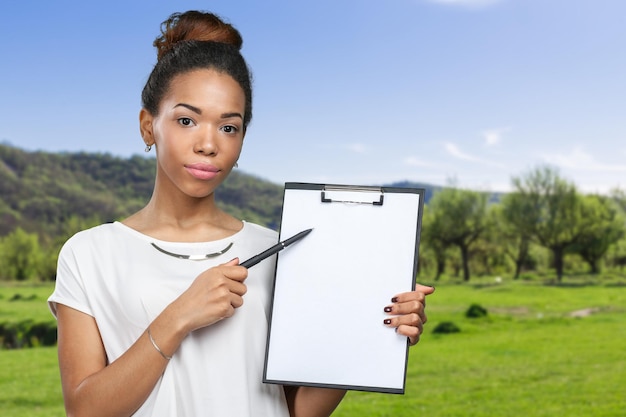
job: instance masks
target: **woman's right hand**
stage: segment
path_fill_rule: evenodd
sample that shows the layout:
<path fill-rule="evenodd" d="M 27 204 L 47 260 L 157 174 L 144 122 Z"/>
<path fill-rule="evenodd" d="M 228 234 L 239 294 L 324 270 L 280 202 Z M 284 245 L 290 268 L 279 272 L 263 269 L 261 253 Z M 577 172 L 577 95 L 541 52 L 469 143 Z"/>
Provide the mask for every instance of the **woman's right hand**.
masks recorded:
<path fill-rule="evenodd" d="M 186 334 L 198 328 L 205 327 L 232 316 L 237 308 L 243 304 L 243 296 L 248 290 L 244 282 L 248 275 L 248 270 L 244 267 L 239 265 L 239 259 L 236 258 L 228 262 L 209 269 L 200 274 L 186 291 L 177 298 L 167 309 L 176 317 Z"/>

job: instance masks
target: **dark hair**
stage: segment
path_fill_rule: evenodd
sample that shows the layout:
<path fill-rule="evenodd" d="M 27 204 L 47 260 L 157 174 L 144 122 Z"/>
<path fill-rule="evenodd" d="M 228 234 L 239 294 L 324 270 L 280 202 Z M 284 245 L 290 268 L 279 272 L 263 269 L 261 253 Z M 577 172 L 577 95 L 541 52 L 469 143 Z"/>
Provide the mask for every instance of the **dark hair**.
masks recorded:
<path fill-rule="evenodd" d="M 252 117 L 252 99 L 251 76 L 249 69 L 240 51 L 243 42 L 240 34 L 233 26 L 223 21 L 217 16 L 211 13 L 195 11 L 189 11 L 184 13 L 173 13 L 161 26 L 161 35 L 154 41 L 154 45 L 157 49 L 157 56 L 158 60 L 150 75 L 142 92 L 142 107 L 153 115 L 157 115 L 160 102 L 168 91 L 172 80 L 178 75 L 199 69 L 213 69 L 219 72 L 230 75 L 241 87 L 245 96 L 245 103 L 244 126 L 248 125 Z"/>

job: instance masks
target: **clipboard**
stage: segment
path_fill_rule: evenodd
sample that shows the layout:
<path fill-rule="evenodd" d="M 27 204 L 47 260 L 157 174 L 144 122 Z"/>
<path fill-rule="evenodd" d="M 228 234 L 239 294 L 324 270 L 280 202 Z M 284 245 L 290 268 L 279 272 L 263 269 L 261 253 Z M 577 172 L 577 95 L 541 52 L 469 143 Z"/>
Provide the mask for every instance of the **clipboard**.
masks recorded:
<path fill-rule="evenodd" d="M 391 303 L 391 298 L 397 294 L 415 290 L 424 190 L 415 188 L 350 186 L 303 183 L 285 183 L 280 232 L 281 240 L 305 229 L 313 228 L 312 232 L 305 238 L 279 253 L 277 260 L 265 361 L 263 382 L 287 385 L 296 385 L 404 394 L 408 357 L 408 339 L 382 323 L 389 315 L 382 310 Z"/>

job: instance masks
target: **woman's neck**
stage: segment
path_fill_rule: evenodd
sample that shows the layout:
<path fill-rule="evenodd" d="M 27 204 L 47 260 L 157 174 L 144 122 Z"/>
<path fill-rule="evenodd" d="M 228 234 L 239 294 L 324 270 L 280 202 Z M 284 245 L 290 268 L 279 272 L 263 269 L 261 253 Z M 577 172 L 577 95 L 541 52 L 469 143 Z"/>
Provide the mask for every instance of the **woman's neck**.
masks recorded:
<path fill-rule="evenodd" d="M 155 190 L 151 199 L 145 207 L 122 222 L 126 225 L 145 234 L 161 240 L 169 241 L 196 242 L 210 241 L 225 238 L 241 230 L 243 226 L 242 222 L 226 213 L 217 207 L 213 194 L 203 198 L 195 198 L 184 196 L 178 198 L 170 196 L 166 198 Z"/>

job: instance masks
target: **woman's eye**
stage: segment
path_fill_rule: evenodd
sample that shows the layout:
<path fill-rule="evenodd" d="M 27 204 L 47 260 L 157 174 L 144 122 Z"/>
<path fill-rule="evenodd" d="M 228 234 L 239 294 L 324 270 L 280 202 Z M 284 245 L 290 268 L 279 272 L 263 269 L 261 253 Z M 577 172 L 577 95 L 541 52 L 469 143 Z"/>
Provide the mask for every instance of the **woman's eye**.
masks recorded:
<path fill-rule="evenodd" d="M 192 119 L 186 117 L 182 117 L 178 119 L 178 123 L 183 126 L 192 126 L 194 122 L 193 121 Z"/>
<path fill-rule="evenodd" d="M 230 125 L 225 125 L 227 126 L 223 126 L 222 129 L 225 133 L 235 133 L 239 130 L 234 126 Z"/>

